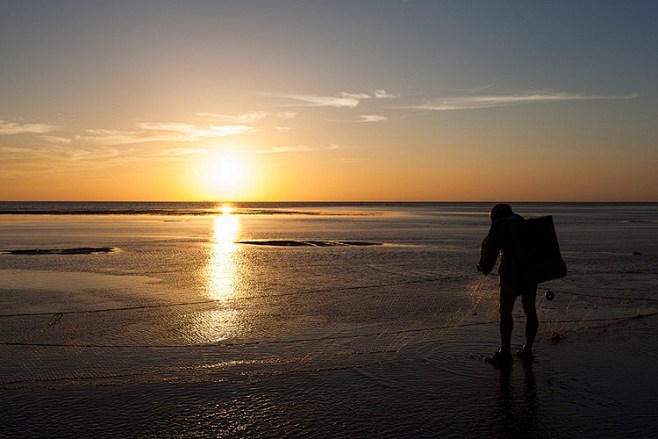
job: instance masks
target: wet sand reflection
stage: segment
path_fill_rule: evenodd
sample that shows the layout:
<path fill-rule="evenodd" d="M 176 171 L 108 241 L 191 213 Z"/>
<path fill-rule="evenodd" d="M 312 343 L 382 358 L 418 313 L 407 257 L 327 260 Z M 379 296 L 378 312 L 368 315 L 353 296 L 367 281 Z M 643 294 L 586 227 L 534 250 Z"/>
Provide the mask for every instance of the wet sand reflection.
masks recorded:
<path fill-rule="evenodd" d="M 236 242 L 240 229 L 240 221 L 239 216 L 231 214 L 230 209 L 223 207 L 222 212 L 213 218 L 209 247 L 207 265 L 201 269 L 205 285 L 204 291 L 208 298 L 217 302 L 212 308 L 200 312 L 196 314 L 188 334 L 193 336 L 195 342 L 218 342 L 240 336 L 245 330 L 242 311 L 235 309 L 233 300 L 238 298 L 240 290 L 240 249 Z"/>
<path fill-rule="evenodd" d="M 217 215 L 214 219 L 210 252 L 209 263 L 206 269 L 207 283 L 207 293 L 212 299 L 224 302 L 235 298 L 237 289 L 237 270 L 238 247 L 235 243 L 240 229 L 239 217 L 231 214 L 230 210 L 224 208 L 221 215 Z"/>
<path fill-rule="evenodd" d="M 521 389 L 511 389 L 511 378 L 512 368 L 501 368 L 500 373 L 500 390 L 498 402 L 498 423 L 497 428 L 499 437 L 524 437 L 531 438 L 554 437 L 548 430 L 549 426 L 542 424 L 539 409 L 535 373 L 532 365 L 523 365 L 525 387 Z"/>

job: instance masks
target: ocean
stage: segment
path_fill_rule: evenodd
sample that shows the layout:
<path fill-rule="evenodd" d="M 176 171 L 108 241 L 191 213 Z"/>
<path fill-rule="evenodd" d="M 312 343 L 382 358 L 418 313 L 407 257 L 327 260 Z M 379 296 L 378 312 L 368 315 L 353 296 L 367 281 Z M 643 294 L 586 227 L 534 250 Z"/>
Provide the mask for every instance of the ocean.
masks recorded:
<path fill-rule="evenodd" d="M 3 402 L 0 436 L 13 437 L 460 437 L 580 438 L 585 437 L 657 437 L 658 417 L 655 412 L 658 356 L 652 341 L 658 327 L 658 203 L 513 203 L 515 211 L 527 218 L 552 215 L 569 275 L 540 285 L 537 303 L 540 321 L 535 364 L 527 368 L 518 360 L 510 370 L 499 370 L 481 360 L 498 348 L 497 278 L 476 272 L 480 244 L 488 229 L 490 203 L 216 203 L 0 202 L 0 386 Z M 523 311 L 517 302 L 513 345 L 523 343 Z"/>

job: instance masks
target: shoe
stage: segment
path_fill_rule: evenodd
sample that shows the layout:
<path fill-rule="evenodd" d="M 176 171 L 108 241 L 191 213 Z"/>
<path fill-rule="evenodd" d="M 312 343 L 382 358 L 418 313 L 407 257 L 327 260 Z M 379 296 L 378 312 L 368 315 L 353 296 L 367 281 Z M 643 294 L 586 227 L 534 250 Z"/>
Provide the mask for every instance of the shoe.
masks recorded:
<path fill-rule="evenodd" d="M 534 355 L 532 351 L 528 351 L 521 349 L 517 351 L 516 350 L 515 354 L 518 358 L 522 360 L 525 364 L 529 364 L 533 363 L 535 359 Z"/>
<path fill-rule="evenodd" d="M 500 368 L 507 367 L 511 366 L 513 359 L 511 354 L 507 353 L 495 352 L 492 356 L 486 357 L 485 356 L 484 361 L 493 365 Z"/>

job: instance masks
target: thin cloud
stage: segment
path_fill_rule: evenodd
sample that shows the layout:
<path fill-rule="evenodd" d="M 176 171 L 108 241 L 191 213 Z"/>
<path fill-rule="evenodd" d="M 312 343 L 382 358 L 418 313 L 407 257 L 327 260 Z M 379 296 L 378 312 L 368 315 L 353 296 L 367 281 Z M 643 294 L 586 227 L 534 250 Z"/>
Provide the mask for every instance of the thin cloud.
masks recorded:
<path fill-rule="evenodd" d="M 306 106 L 317 107 L 352 108 L 357 107 L 362 101 L 370 99 L 387 99 L 396 98 L 397 96 L 389 93 L 385 90 L 381 89 L 377 89 L 372 93 L 359 93 L 341 92 L 334 96 L 311 95 L 301 94 L 289 94 L 273 95 L 277 97 L 289 99 L 297 101 Z"/>
<path fill-rule="evenodd" d="M 158 160 L 174 162 L 177 162 L 194 160 L 196 156 L 207 153 L 209 150 L 202 148 L 171 148 L 167 149 L 158 151 L 155 158 Z"/>
<path fill-rule="evenodd" d="M 94 149 L 90 148 L 78 148 L 76 149 L 63 151 L 63 153 L 70 161 L 91 161 L 115 159 L 121 156 L 121 152 L 117 149 L 109 148 Z"/>
<path fill-rule="evenodd" d="M 6 167 L 39 169 L 45 172 L 55 167 L 71 170 L 84 168 L 115 166 L 125 166 L 144 161 L 173 162 L 187 162 L 195 160 L 202 154 L 208 153 L 207 149 L 191 147 L 171 148 L 165 149 L 155 148 L 118 148 L 114 146 L 101 145 L 77 147 L 68 145 L 54 145 L 46 147 L 29 148 L 7 147 L 0 147 L 0 154 L 4 157 L 0 162 L 0 169 Z"/>
<path fill-rule="evenodd" d="M 256 154 L 271 154 L 294 153 L 303 153 L 323 151 L 330 151 L 338 149 L 338 145 L 334 144 L 329 144 L 331 145 L 316 147 L 310 147 L 305 145 L 291 146 L 285 146 L 273 147 L 269 149 L 247 151 Z"/>
<path fill-rule="evenodd" d="M 38 123 L 32 124 L 25 124 L 13 122 L 5 120 L 0 120 L 0 135 L 10 135 L 32 133 L 43 134 L 57 129 L 58 128 L 52 125 Z"/>
<path fill-rule="evenodd" d="M 384 116 L 378 115 L 360 115 L 360 120 L 359 120 L 355 122 L 364 123 L 370 123 L 386 121 L 388 120 L 388 118 Z"/>
<path fill-rule="evenodd" d="M 56 144 L 71 144 L 73 140 L 72 138 L 57 136 L 44 135 L 39 138 L 49 143 Z"/>
<path fill-rule="evenodd" d="M 280 97 L 286 98 L 298 101 L 308 106 L 317 107 L 353 108 L 357 107 L 363 98 L 359 98 L 352 94 L 346 93 L 342 93 L 338 96 L 327 96 L 305 95 L 280 95 Z"/>
<path fill-rule="evenodd" d="M 13 158 L 13 157 L 18 156 L 23 156 L 27 154 L 32 154 L 32 150 L 24 148 L 5 146 L 7 147 L 0 147 L 0 154 L 3 154 L 6 158 L 10 156 Z"/>
<path fill-rule="evenodd" d="M 89 129 L 85 131 L 87 135 L 76 136 L 76 140 L 104 145 L 120 145 L 161 140 L 147 136 L 146 132 L 134 131 L 106 130 L 107 129 Z"/>
<path fill-rule="evenodd" d="M 295 118 L 298 114 L 298 113 L 290 111 L 284 111 L 286 112 L 281 112 L 277 113 L 277 117 L 288 120 L 291 119 Z"/>
<path fill-rule="evenodd" d="M 523 104 L 531 104 L 568 101 L 602 100 L 625 99 L 630 99 L 637 98 L 638 94 L 622 96 L 589 95 L 566 93 L 533 93 L 535 94 L 515 95 L 466 96 L 442 98 L 430 101 L 420 105 L 407 107 L 406 108 L 413 109 L 435 111 L 449 111 L 491 108 Z"/>
<path fill-rule="evenodd" d="M 73 148 L 61 146 L 49 146 L 51 147 L 29 148 L 1 147 L 0 152 L 4 155 L 5 160 L 15 160 L 31 162 L 49 162 L 61 160 L 70 161 L 88 161 L 105 160 L 117 158 L 121 155 L 120 151 L 116 149 L 107 147 L 87 148 Z"/>
<path fill-rule="evenodd" d="M 243 125 L 212 125 L 200 127 L 190 124 L 165 122 L 163 123 L 140 123 L 136 126 L 146 132 L 152 132 L 156 135 L 165 135 L 169 134 L 175 137 L 180 136 L 189 140 L 196 140 L 197 138 L 212 137 L 222 137 L 236 135 L 250 130 L 250 127 Z"/>
<path fill-rule="evenodd" d="M 238 115 L 230 115 L 213 113 L 203 112 L 195 114 L 200 117 L 211 118 L 220 122 L 228 123 L 233 124 L 246 124 L 256 122 L 266 118 L 268 115 L 268 113 L 261 111 L 252 112 Z"/>
<path fill-rule="evenodd" d="M 208 152 L 208 150 L 204 148 L 168 148 L 170 149 L 160 150 L 157 155 L 164 156 L 187 156 L 194 155 L 203 154 Z"/>
<path fill-rule="evenodd" d="M 281 112 L 273 114 L 263 111 L 255 111 L 238 115 L 231 115 L 206 112 L 202 112 L 196 113 L 196 116 L 213 119 L 219 122 L 231 124 L 251 124 L 265 119 L 269 117 L 274 117 L 282 119 L 292 119 L 296 117 L 298 113 L 290 111 Z"/>
<path fill-rule="evenodd" d="M 392 94 L 383 89 L 378 89 L 374 91 L 374 97 L 378 99 L 394 99 L 399 97 L 398 95 Z"/>
<path fill-rule="evenodd" d="M 211 138 L 232 136 L 244 133 L 251 130 L 250 126 L 242 125 L 218 125 L 198 126 L 190 124 L 169 122 L 159 123 L 146 122 L 137 124 L 138 130 L 116 130 L 94 129 L 86 130 L 87 135 L 77 137 L 78 140 L 107 145 L 117 145 L 150 142 L 161 142 L 165 141 L 176 142 L 189 142 L 204 138 Z"/>

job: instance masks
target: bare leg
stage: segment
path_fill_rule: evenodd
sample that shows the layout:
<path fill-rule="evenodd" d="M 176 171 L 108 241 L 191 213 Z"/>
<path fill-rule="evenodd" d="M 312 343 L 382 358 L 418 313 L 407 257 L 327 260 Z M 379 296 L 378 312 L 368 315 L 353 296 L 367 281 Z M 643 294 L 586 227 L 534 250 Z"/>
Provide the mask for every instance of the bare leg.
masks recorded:
<path fill-rule="evenodd" d="M 516 298 L 516 292 L 507 285 L 501 285 L 500 306 L 500 327 L 499 325 L 501 342 L 500 349 L 500 353 L 511 353 L 511 340 L 513 328 L 514 325 L 512 312 Z"/>
<path fill-rule="evenodd" d="M 538 329 L 539 323 L 536 308 L 536 286 L 529 291 L 522 295 L 522 301 L 524 312 L 526 316 L 525 340 L 525 344 L 522 350 L 531 354 L 532 348 Z"/>
<path fill-rule="evenodd" d="M 511 310 L 510 312 L 501 312 L 500 317 L 500 336 L 501 340 L 500 351 L 502 353 L 511 353 L 511 340 L 513 328 L 513 318 Z"/>
<path fill-rule="evenodd" d="M 512 312 L 516 298 L 515 292 L 508 287 L 501 285 L 499 306 L 500 316 L 500 350 L 489 357 L 484 358 L 486 362 L 490 363 L 499 368 L 505 368 L 512 364 L 512 358 L 510 345 L 513 326 L 513 317 Z"/>

